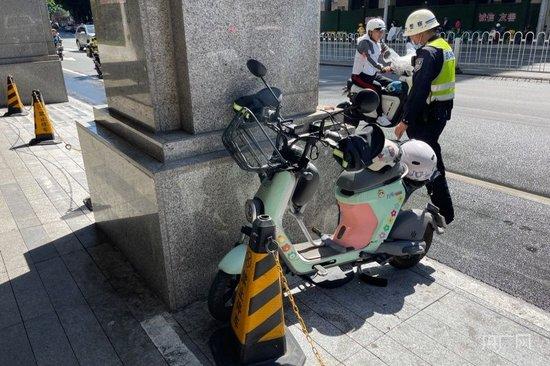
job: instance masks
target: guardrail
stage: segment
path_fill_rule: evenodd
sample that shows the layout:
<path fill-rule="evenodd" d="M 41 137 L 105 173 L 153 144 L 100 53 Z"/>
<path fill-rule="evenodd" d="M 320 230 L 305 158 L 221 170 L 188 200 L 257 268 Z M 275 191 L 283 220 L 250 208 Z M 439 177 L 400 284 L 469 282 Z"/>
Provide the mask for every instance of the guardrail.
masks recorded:
<path fill-rule="evenodd" d="M 464 68 L 508 70 L 517 70 L 535 72 L 550 73 L 550 35 L 542 32 L 537 34 L 533 32 L 505 32 L 501 34 L 497 32 L 465 32 L 458 36 L 452 32 L 440 34 L 453 46 L 458 65 Z M 320 33 L 320 61 L 353 65 L 356 41 L 359 35 L 355 33 Z M 405 53 L 406 38 L 401 37 L 386 43 L 400 54 Z"/>

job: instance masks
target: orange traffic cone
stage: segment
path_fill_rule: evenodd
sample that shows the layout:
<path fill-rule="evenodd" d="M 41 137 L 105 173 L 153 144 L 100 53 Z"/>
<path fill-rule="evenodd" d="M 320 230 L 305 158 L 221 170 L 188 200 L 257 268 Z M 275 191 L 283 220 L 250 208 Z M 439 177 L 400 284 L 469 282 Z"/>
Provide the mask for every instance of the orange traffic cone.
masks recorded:
<path fill-rule="evenodd" d="M 4 115 L 4 117 L 17 115 L 18 116 L 23 116 L 29 114 L 25 110 L 12 75 L 7 75 L 7 101 L 8 111 Z"/>
<path fill-rule="evenodd" d="M 39 90 L 33 90 L 32 93 L 33 102 L 34 118 L 35 134 L 35 138 L 31 139 L 28 146 L 39 144 L 55 144 L 60 142 L 55 141 L 54 130 L 53 125 L 47 113 L 41 94 Z"/>

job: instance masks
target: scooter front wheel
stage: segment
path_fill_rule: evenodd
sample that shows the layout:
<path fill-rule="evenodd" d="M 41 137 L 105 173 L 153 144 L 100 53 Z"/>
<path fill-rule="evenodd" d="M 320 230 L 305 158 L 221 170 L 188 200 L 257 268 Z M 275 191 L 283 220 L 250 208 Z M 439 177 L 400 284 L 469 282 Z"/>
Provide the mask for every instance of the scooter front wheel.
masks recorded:
<path fill-rule="evenodd" d="M 424 240 L 426 244 L 426 248 L 424 254 L 419 254 L 406 256 L 394 257 L 389 261 L 389 264 L 394 267 L 400 269 L 407 269 L 412 267 L 419 263 L 428 251 L 432 243 L 434 230 L 432 226 L 428 225 L 425 231 L 423 240 Z"/>
<path fill-rule="evenodd" d="M 216 319 L 222 321 L 227 321 L 231 318 L 231 313 L 234 301 L 235 290 L 239 281 L 239 275 L 231 275 L 219 270 L 210 287 L 208 298 L 208 308 L 211 315 Z"/>

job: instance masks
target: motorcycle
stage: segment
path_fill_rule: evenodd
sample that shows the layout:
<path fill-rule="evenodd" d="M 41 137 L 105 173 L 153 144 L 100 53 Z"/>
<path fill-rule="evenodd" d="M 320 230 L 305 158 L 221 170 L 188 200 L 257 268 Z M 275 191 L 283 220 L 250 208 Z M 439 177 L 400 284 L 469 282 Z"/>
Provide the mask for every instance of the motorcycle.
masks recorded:
<path fill-rule="evenodd" d="M 270 87 L 264 78 L 268 70 L 259 61 L 249 60 L 246 65 L 251 73 L 262 80 L 266 87 L 254 95 L 238 98 L 234 104 L 235 116 L 224 132 L 222 139 L 225 147 L 242 170 L 258 173 L 261 183 L 256 195 L 245 202 L 247 224 L 242 227 L 240 236 L 235 245 L 218 264 L 218 271 L 210 287 L 208 298 L 208 310 L 214 318 L 225 321 L 230 317 L 235 289 L 238 284 L 254 220 L 267 214 L 276 225 L 276 235 L 273 239 L 283 267 L 287 274 L 302 276 L 322 287 L 334 288 L 350 281 L 363 264 L 373 262 L 383 265 L 387 263 L 397 268 L 409 268 L 417 264 L 426 254 L 432 243 L 433 233 L 442 234 L 446 225 L 437 208 L 430 204 L 424 209 L 403 210 L 403 206 L 413 192 L 424 185 L 428 178 L 417 179 L 409 174 L 410 163 L 405 163 L 401 146 L 385 138 L 380 126 L 372 123 L 361 129 L 361 135 L 356 134 L 345 124 L 338 121 L 339 114 L 369 115 L 379 104 L 378 94 L 371 90 L 360 91 L 346 107 L 334 112 L 326 111 L 326 117 L 305 126 L 300 126 L 280 115 L 282 93 L 278 88 Z M 318 157 L 318 144 L 332 149 L 335 160 L 344 168 L 336 181 L 334 190 L 339 210 L 338 225 L 332 234 L 323 233 L 317 229 L 311 229 L 319 238 L 313 238 L 304 222 L 304 209 L 315 194 L 320 182 L 318 170 L 312 162 Z M 305 243 L 293 243 L 286 234 L 282 219 L 286 211 L 295 219 L 306 239 Z M 391 157 L 390 164 L 380 164 L 379 157 L 384 154 Z M 428 145 L 432 158 L 436 156 Z M 358 144 L 360 148 L 356 151 L 352 147 Z"/>
<path fill-rule="evenodd" d="M 99 79 L 103 79 L 103 74 L 102 72 L 100 58 L 98 48 L 95 40 L 95 38 L 93 42 L 88 41 L 87 45 L 86 46 L 86 53 L 88 57 L 92 59 L 94 63 L 94 67 L 97 73 Z"/>
<path fill-rule="evenodd" d="M 407 52 L 405 56 L 400 56 L 392 49 L 388 47 L 383 56 L 384 60 L 390 64 L 393 73 L 398 76 L 398 80 L 391 83 L 387 87 L 382 87 L 379 83 L 375 81 L 372 90 L 375 90 L 375 86 L 381 89 L 381 100 L 382 112 L 387 118 L 388 123 L 382 127 L 393 127 L 401 121 L 404 112 L 403 108 L 409 91 L 412 85 L 412 75 L 413 71 L 412 58 L 415 54 L 415 50 L 411 48 L 407 48 Z M 368 123 L 378 123 L 380 114 L 375 110 L 363 116 L 347 116 L 346 122 L 350 123 L 357 124 L 359 120 L 364 120 Z M 353 83 L 349 78 L 343 92 L 347 96 L 349 100 L 348 104 L 352 102 L 354 97 L 361 91 L 366 89 Z M 340 107 L 346 107 L 343 103 Z"/>
<path fill-rule="evenodd" d="M 62 42 L 62 40 L 59 40 L 56 44 L 56 53 L 58 56 L 60 61 L 63 61 L 64 56 L 63 54 L 64 48 Z"/>

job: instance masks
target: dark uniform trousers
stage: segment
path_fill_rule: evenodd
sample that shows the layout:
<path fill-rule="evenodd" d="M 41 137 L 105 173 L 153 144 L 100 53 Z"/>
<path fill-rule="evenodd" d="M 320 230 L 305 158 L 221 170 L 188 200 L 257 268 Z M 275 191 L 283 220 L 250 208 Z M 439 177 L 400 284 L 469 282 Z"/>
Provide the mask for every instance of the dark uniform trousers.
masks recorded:
<path fill-rule="evenodd" d="M 448 102 L 434 102 L 427 106 L 425 113 L 413 124 L 409 126 L 406 131 L 409 138 L 424 141 L 433 149 L 437 157 L 437 169 L 439 173 L 436 178 L 427 184 L 427 190 L 433 204 L 437 206 L 444 217 L 447 224 L 454 220 L 454 209 L 445 175 L 445 168 L 441 153 L 441 148 L 438 139 L 451 116 L 452 101 Z"/>

